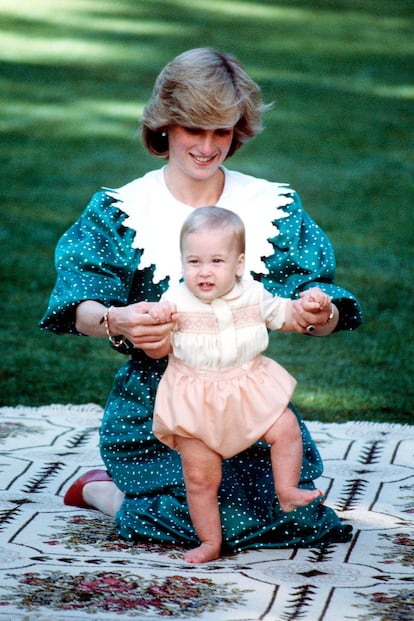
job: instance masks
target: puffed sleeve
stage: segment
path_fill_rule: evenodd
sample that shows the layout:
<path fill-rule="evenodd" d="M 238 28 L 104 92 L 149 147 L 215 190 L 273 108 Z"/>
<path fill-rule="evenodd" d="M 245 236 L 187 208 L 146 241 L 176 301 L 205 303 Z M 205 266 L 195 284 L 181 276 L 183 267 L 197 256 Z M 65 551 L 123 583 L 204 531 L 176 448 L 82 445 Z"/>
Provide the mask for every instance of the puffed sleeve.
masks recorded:
<path fill-rule="evenodd" d="M 290 302 L 289 298 L 273 295 L 265 289 L 263 289 L 262 296 L 262 310 L 266 326 L 269 330 L 280 330 L 282 327 L 286 319 L 287 307 Z"/>
<path fill-rule="evenodd" d="M 128 302 L 136 268 L 139 262 L 140 251 L 132 248 L 133 231 L 122 225 L 126 215 L 113 205 L 114 197 L 102 190 L 94 195 L 86 209 L 74 225 L 62 236 L 57 245 L 55 253 L 55 265 L 57 273 L 57 280 L 50 297 L 48 308 L 40 323 L 40 328 L 60 334 L 66 333 L 79 334 L 75 326 L 75 311 L 78 304 L 85 300 L 96 300 L 107 306 L 124 304 Z"/>
<path fill-rule="evenodd" d="M 301 291 L 317 285 L 330 296 L 339 309 L 340 319 L 336 330 L 351 330 L 356 328 L 362 323 L 362 311 L 359 303 L 353 294 L 342 287 L 334 283 L 336 267 L 336 262 L 333 248 L 327 236 L 302 207 L 300 199 L 296 193 L 292 192 L 293 201 L 283 209 L 290 215 L 275 221 L 279 234 L 269 240 L 274 248 L 274 253 L 265 260 L 269 273 L 261 278 L 265 288 L 273 294 L 291 298 L 297 298 Z"/>

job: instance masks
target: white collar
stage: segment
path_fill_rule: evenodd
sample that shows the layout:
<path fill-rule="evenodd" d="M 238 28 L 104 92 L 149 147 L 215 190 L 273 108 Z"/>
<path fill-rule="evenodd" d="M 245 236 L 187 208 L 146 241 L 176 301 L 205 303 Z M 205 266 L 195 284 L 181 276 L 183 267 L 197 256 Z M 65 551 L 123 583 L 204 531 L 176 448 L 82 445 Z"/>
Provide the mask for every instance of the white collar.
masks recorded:
<path fill-rule="evenodd" d="M 181 277 L 181 264 L 179 248 L 179 235 L 182 223 L 194 208 L 175 199 L 166 186 L 164 178 L 164 168 L 152 171 L 117 190 L 105 190 L 117 201 L 113 204 L 128 215 L 123 225 L 136 231 L 131 247 L 143 250 L 138 268 L 142 269 L 155 265 L 153 282 L 157 283 L 170 276 L 169 286 L 177 284 Z M 262 258 L 273 254 L 273 247 L 267 240 L 278 235 L 279 231 L 272 221 L 289 216 L 283 209 L 293 202 L 292 191 L 284 184 L 273 183 L 234 171 L 223 168 L 225 175 L 224 191 L 216 205 L 236 211 L 244 222 L 246 229 L 246 277 L 252 272 L 259 274 L 269 273 Z"/>

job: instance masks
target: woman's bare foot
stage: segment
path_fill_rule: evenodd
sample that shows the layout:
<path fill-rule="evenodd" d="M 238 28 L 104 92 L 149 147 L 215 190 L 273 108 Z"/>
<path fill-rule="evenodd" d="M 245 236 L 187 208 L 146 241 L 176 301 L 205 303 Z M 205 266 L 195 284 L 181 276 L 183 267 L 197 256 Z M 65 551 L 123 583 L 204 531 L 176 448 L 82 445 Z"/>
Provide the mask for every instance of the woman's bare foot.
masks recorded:
<path fill-rule="evenodd" d="M 185 561 L 196 564 L 197 563 L 202 563 L 211 561 L 219 558 L 220 554 L 220 546 L 208 543 L 203 543 L 198 547 L 193 549 L 185 553 L 184 556 Z"/>
<path fill-rule="evenodd" d="M 319 490 L 311 490 L 292 487 L 281 491 L 279 490 L 277 494 L 281 509 L 285 512 L 290 512 L 301 506 L 306 506 L 318 498 L 322 497 L 323 493 Z"/>

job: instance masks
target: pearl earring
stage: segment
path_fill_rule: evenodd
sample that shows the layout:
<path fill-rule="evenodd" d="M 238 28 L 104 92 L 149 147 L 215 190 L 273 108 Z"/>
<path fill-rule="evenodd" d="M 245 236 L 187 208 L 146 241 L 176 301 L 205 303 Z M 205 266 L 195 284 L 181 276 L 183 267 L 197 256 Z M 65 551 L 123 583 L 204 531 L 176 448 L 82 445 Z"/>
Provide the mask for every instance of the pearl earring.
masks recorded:
<path fill-rule="evenodd" d="M 161 131 L 161 136 L 164 137 L 168 136 L 167 135 L 167 132 L 163 131 L 162 133 Z"/>

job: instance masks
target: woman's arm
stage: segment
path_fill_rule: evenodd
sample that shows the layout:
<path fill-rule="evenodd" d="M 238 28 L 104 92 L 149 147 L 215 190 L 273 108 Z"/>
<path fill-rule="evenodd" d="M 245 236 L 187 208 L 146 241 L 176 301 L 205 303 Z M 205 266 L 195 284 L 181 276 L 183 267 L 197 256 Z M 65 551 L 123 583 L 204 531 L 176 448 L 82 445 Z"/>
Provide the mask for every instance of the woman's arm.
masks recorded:
<path fill-rule="evenodd" d="M 123 225 L 125 215 L 113 203 L 113 199 L 107 192 L 100 192 L 93 196 L 89 204 L 79 219 L 60 239 L 55 252 L 57 277 L 55 286 L 50 297 L 48 308 L 40 324 L 41 328 L 60 334 L 68 333 L 101 338 L 108 337 L 120 353 L 131 354 L 133 347 L 141 349 L 150 357 L 157 358 L 165 356 L 169 352 L 170 342 L 169 333 L 173 324 L 154 321 L 148 314 L 151 303 L 139 299 L 157 299 L 162 291 L 152 283 L 150 270 L 142 272 L 142 277 L 138 280 L 137 266 L 139 262 L 140 251 L 132 247 L 134 232 Z M 120 346 L 121 336 L 129 342 Z"/>
<path fill-rule="evenodd" d="M 156 303 L 141 302 L 121 307 L 112 307 L 108 310 L 104 305 L 93 300 L 85 300 L 78 305 L 76 311 L 76 329 L 82 334 L 93 337 L 108 337 L 113 344 L 117 337 L 123 337 L 135 347 L 144 350 L 147 355 L 153 358 L 160 358 L 168 354 L 170 350 L 170 333 L 174 326 L 174 321 L 160 323 L 150 315 L 150 310 Z"/>
<path fill-rule="evenodd" d="M 325 233 L 302 208 L 299 196 L 295 193 L 291 193 L 292 202 L 284 208 L 290 216 L 277 220 L 278 235 L 271 240 L 275 252 L 265 260 L 269 272 L 260 279 L 269 292 L 286 298 L 297 299 L 302 292 L 316 285 L 320 287 L 322 291 L 330 296 L 336 308 L 334 317 L 326 330 L 322 324 L 326 316 L 321 315 L 312 322 L 307 315 L 299 318 L 298 324 L 303 328 L 314 324 L 315 330 L 312 334 L 322 336 L 334 330 L 354 330 L 362 323 L 362 311 L 359 303 L 353 294 L 335 283 L 335 273 L 336 263 L 333 247 Z"/>

